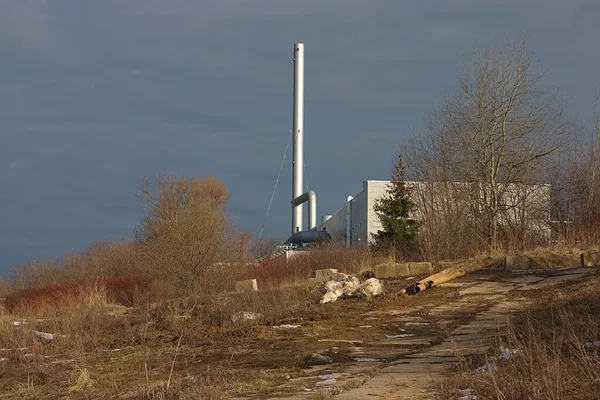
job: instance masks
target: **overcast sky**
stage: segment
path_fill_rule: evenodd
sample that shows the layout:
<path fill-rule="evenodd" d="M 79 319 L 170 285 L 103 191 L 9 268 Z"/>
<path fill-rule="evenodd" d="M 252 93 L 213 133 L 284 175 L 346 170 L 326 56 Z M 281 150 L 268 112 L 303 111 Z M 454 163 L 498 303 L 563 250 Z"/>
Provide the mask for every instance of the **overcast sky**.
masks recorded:
<path fill-rule="evenodd" d="M 294 42 L 306 43 L 306 96 L 305 153 L 308 184 L 318 195 L 318 215 L 336 212 L 348 196 L 360 191 L 363 179 L 387 179 L 393 157 L 404 139 L 420 129 L 442 87 L 455 88 L 456 69 L 463 55 L 468 57 L 474 47 L 528 30 L 541 63 L 548 70 L 544 83 L 560 88 L 570 99 L 569 113 L 584 120 L 590 117 L 593 94 L 599 82 L 600 1 L 532 0 L 432 0 L 419 2 L 360 0 L 180 0 L 2 0 L 0 12 L 0 276 L 11 266 L 34 259 L 58 257 L 71 250 L 82 250 L 94 241 L 131 238 L 142 213 L 134 193 L 144 178 L 162 173 L 184 176 L 216 175 L 233 194 L 229 209 L 244 230 L 258 235 L 292 125 L 292 58 Z M 290 230 L 291 163 L 288 157 L 267 223 L 265 233 L 285 239 Z"/>

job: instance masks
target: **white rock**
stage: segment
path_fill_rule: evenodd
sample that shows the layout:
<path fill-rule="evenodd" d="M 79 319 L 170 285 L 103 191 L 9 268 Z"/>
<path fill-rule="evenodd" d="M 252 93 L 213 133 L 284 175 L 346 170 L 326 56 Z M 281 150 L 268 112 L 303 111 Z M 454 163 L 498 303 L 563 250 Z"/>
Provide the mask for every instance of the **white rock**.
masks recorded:
<path fill-rule="evenodd" d="M 50 333 L 42 332 L 38 331 L 34 331 L 34 334 L 44 340 L 44 342 L 49 343 L 55 339 L 55 335 Z"/>

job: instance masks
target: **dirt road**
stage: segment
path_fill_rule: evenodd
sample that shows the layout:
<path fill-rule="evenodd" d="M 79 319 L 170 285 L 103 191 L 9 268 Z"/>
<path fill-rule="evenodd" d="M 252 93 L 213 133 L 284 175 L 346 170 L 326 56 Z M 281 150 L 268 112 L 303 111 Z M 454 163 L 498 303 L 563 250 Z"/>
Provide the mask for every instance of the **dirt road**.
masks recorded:
<path fill-rule="evenodd" d="M 483 355 L 486 351 L 497 350 L 499 341 L 506 333 L 507 318 L 510 314 L 528 309 L 537 293 L 579 283 L 600 271 L 592 268 L 563 268 L 548 270 L 503 270 L 481 271 L 442 285 L 432 291 L 444 292 L 447 296 L 438 296 L 440 300 L 421 302 L 417 298 L 426 294 L 414 296 L 414 307 L 371 311 L 352 319 L 347 332 L 345 341 L 341 339 L 328 341 L 321 339 L 329 354 L 336 351 L 337 345 L 344 349 L 354 360 L 338 366 L 334 365 L 314 367 L 307 370 L 314 372 L 289 385 L 297 385 L 300 389 L 295 395 L 284 397 L 290 399 L 307 399 L 320 390 L 333 389 L 340 393 L 332 398 L 343 400 L 372 398 L 393 399 L 433 399 L 436 388 L 442 378 L 454 370 L 463 356 Z M 353 339 L 357 332 L 375 327 L 385 327 L 388 332 L 379 339 L 363 342 Z"/>

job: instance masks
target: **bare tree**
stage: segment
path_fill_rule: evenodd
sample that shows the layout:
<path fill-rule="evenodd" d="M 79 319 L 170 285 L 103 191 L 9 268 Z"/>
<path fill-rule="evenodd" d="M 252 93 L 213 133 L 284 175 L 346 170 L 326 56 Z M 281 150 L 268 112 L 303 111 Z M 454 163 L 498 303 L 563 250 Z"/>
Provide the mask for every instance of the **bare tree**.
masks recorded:
<path fill-rule="evenodd" d="M 597 92 L 593 112 L 593 118 L 588 128 L 591 135 L 585 135 L 582 140 L 577 146 L 576 150 L 566 165 L 566 171 L 563 200 L 558 209 L 563 213 L 562 218 L 557 218 L 558 221 L 563 222 L 565 232 L 572 234 L 576 233 L 580 240 L 597 240 L 600 228 L 600 92 Z M 569 237 L 565 233 L 565 239 Z"/>
<path fill-rule="evenodd" d="M 499 46 L 489 46 L 481 50 L 475 50 L 473 62 L 464 62 L 458 73 L 459 90 L 455 93 L 445 93 L 439 106 L 434 108 L 430 130 L 431 142 L 436 145 L 432 151 L 438 167 L 449 181 L 469 183 L 467 186 L 491 248 L 495 248 L 498 243 L 499 224 L 506 212 L 519 207 L 523 208 L 529 191 L 519 191 L 519 185 L 537 184 L 546 159 L 553 156 L 569 142 L 572 124 L 564 122 L 563 114 L 565 102 L 556 91 L 542 87 L 543 70 L 536 65 L 533 51 L 529 47 L 529 37 L 525 34 L 519 41 L 507 40 Z"/>
<path fill-rule="evenodd" d="M 251 241 L 249 250 L 251 261 L 263 260 L 268 260 L 277 253 L 278 247 L 284 241 L 271 236 L 269 236 L 254 240 Z"/>

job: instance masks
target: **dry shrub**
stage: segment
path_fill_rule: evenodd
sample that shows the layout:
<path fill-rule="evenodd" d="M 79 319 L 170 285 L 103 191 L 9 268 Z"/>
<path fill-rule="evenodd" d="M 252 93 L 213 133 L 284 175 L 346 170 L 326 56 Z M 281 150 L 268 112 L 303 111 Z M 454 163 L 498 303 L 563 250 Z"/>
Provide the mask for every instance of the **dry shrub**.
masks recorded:
<path fill-rule="evenodd" d="M 41 345 L 34 333 L 34 327 L 26 321 L 21 318 L 17 319 L 5 312 L 0 311 L 0 347 L 3 351 L 0 351 L 0 357 L 24 361 L 25 359 L 25 354 Z"/>
<path fill-rule="evenodd" d="M 101 343 L 109 338 L 109 333 L 114 333 L 119 326 L 115 314 L 114 306 L 108 303 L 106 290 L 101 286 L 73 288 L 73 292 L 60 295 L 54 293 L 53 301 L 40 303 L 30 308 L 19 308 L 19 317 L 3 312 L 0 316 L 0 346 L 9 351 L 8 356 L 11 362 L 31 362 L 48 355 L 57 353 L 62 354 L 66 352 L 73 357 L 78 352 L 86 352 L 97 347 Z"/>
<path fill-rule="evenodd" d="M 143 277 L 131 276 L 118 276 L 101 278 L 90 281 L 84 281 L 65 283 L 44 287 L 38 287 L 22 290 L 12 293 L 6 297 L 5 306 L 7 310 L 13 311 L 19 308 L 30 308 L 45 307 L 49 305 L 56 305 L 62 303 L 65 298 L 77 298 L 87 293 L 97 287 L 101 287 L 106 293 L 108 301 L 125 306 L 132 306 L 143 297 L 143 293 L 148 291 L 150 284 L 149 279 Z"/>
<path fill-rule="evenodd" d="M 58 263 L 50 260 L 35 260 L 22 265 L 18 265 L 14 267 L 9 271 L 9 275 L 11 287 L 15 290 L 19 290 L 36 287 L 53 285 L 64 281 Z"/>
<path fill-rule="evenodd" d="M 581 292 L 568 294 L 559 293 L 554 304 L 516 316 L 509 325 L 508 336 L 503 346 L 517 351 L 512 356 L 495 361 L 498 369 L 482 373 L 475 373 L 471 368 L 444 383 L 443 398 L 447 399 L 456 398 L 456 389 L 470 388 L 475 396 L 480 399 L 547 399 L 551 400 L 568 399 L 597 399 L 600 392 L 600 321 L 600 296 L 598 292 L 600 282 L 596 281 L 592 284 L 587 284 Z"/>
<path fill-rule="evenodd" d="M 227 292 L 201 297 L 185 297 L 166 299 L 131 310 L 129 317 L 133 324 L 146 324 L 154 332 L 162 332 L 167 331 L 173 334 L 179 334 L 187 332 L 195 336 L 201 331 L 219 336 L 223 334 L 224 330 L 235 336 L 244 336 L 264 328 L 265 323 L 269 324 L 284 321 L 295 320 L 300 315 L 314 315 L 320 306 L 318 301 L 322 294 L 321 289 L 313 285 L 298 285 L 281 288 L 274 288 L 252 293 L 241 293 Z M 258 319 L 246 319 L 241 315 L 254 315 Z"/>
<path fill-rule="evenodd" d="M 11 289 L 10 285 L 5 280 L 1 280 L 0 278 L 0 298 L 3 298 L 10 294 L 12 290 Z"/>
<path fill-rule="evenodd" d="M 230 197 L 226 187 L 214 178 L 178 178 L 161 176 L 154 180 L 145 182 L 140 189 L 139 196 L 147 212 L 136 232 L 136 237 L 142 248 L 152 275 L 177 287 L 182 293 L 200 295 L 213 293 L 230 287 L 235 279 L 235 268 L 244 256 L 245 239 L 227 215 L 225 207 Z"/>
<path fill-rule="evenodd" d="M 183 400 L 217 400 L 228 399 L 232 396 L 241 395 L 250 392 L 265 390 L 271 387 L 271 382 L 285 383 L 283 374 L 273 371 L 257 369 L 239 368 L 234 368 L 224 363 L 207 366 L 203 371 L 194 376 L 188 376 L 168 386 L 164 383 L 152 388 L 141 398 L 145 399 L 160 400 L 174 399 Z"/>
<path fill-rule="evenodd" d="M 33 261 L 14 267 L 9 273 L 12 289 L 17 290 L 55 285 L 61 283 L 88 280 L 101 277 L 120 275 L 138 275 L 144 271 L 144 264 L 143 255 L 140 250 L 140 246 L 134 242 L 117 241 L 95 242 L 87 249 L 81 252 L 73 252 L 56 261 L 50 260 L 43 260 Z"/>

